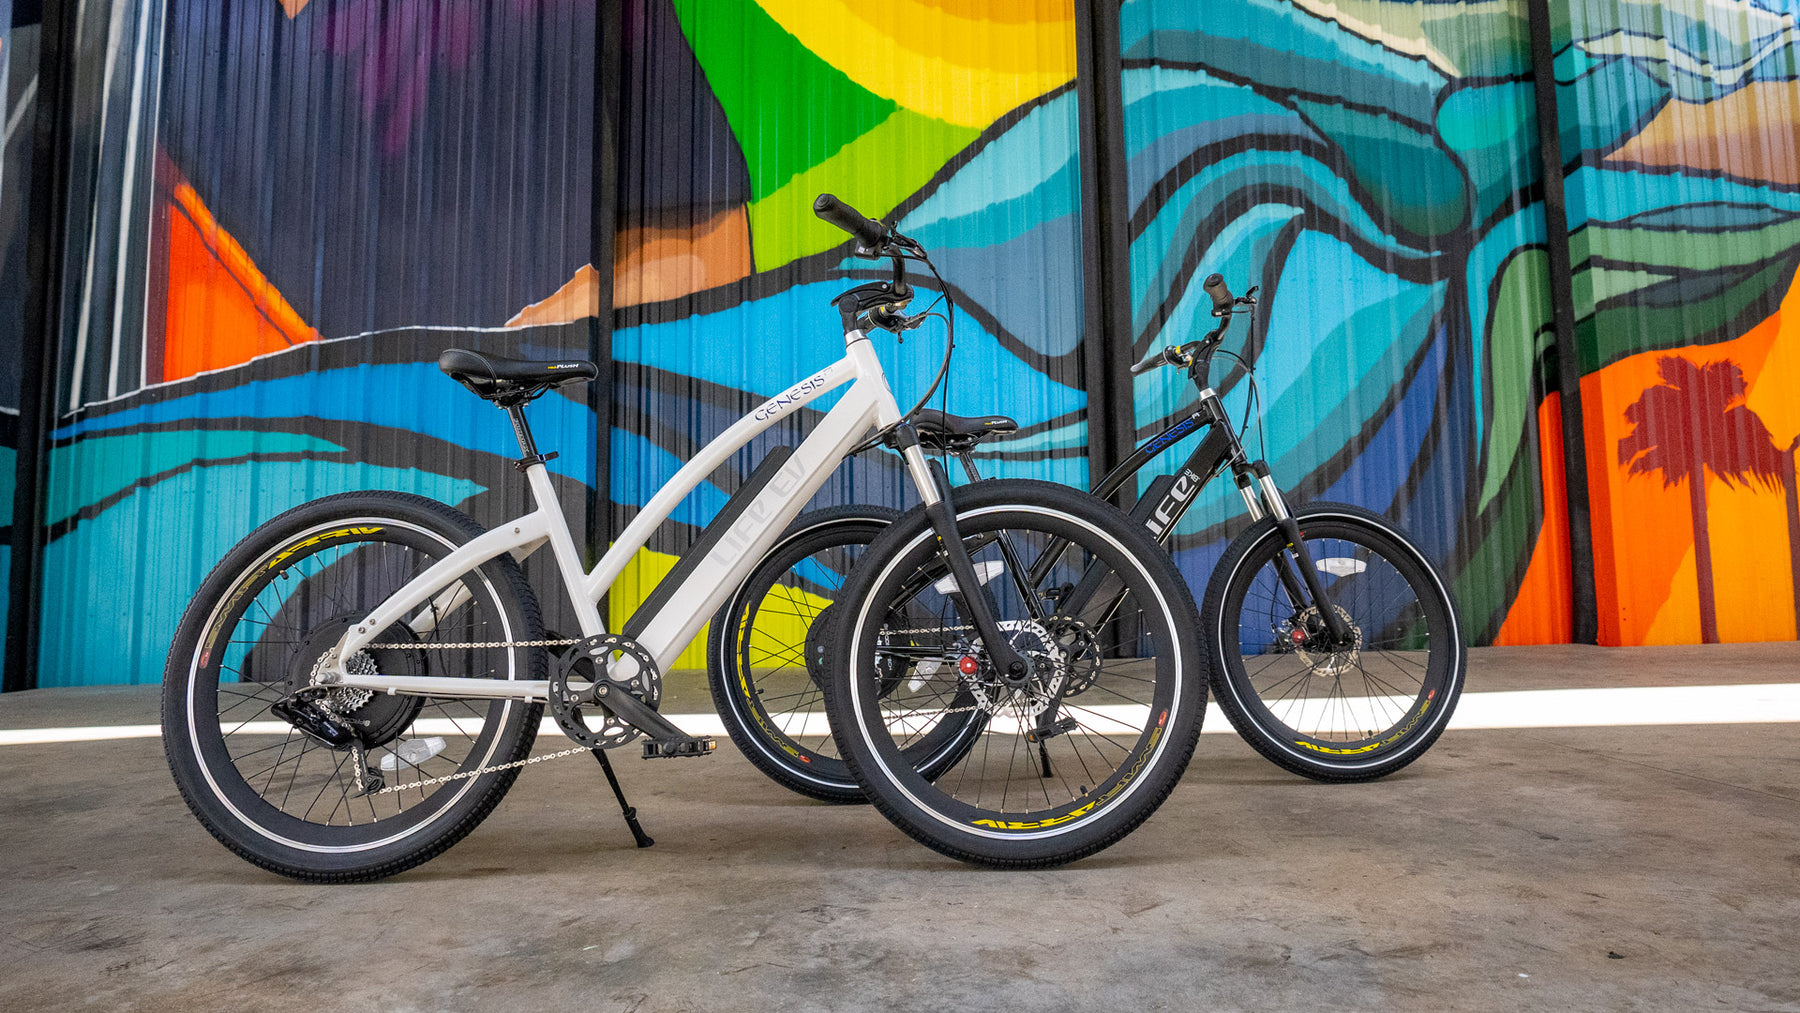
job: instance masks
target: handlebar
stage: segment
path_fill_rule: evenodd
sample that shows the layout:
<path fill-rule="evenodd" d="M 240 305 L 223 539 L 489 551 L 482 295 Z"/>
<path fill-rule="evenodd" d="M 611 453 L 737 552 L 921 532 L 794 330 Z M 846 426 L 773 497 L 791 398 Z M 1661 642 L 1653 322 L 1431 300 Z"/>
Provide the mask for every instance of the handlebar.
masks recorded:
<path fill-rule="evenodd" d="M 863 248 L 872 252 L 880 250 L 889 229 L 880 222 L 866 217 L 832 194 L 822 193 L 816 199 L 813 206 L 814 213 L 820 219 L 849 233 L 856 238 Z"/>
<path fill-rule="evenodd" d="M 1178 346 L 1167 346 L 1151 353 L 1130 368 L 1130 373 L 1136 376 L 1162 365 L 1193 366 L 1203 374 L 1209 367 L 1212 352 L 1216 349 L 1239 306 L 1248 307 L 1256 306 L 1258 287 L 1252 287 L 1243 297 L 1233 297 L 1221 274 L 1215 273 L 1204 279 L 1202 290 L 1214 301 L 1213 316 L 1220 319 L 1218 326 L 1201 339 Z"/>
<path fill-rule="evenodd" d="M 1129 370 L 1132 375 L 1139 375 L 1159 366 L 1167 364 L 1178 364 L 1183 356 L 1178 346 L 1167 346 L 1149 354 L 1145 359 L 1133 365 Z"/>
<path fill-rule="evenodd" d="M 1217 317 L 1224 316 L 1231 312 L 1236 300 L 1230 291 L 1222 275 L 1215 272 L 1204 281 L 1203 290 L 1213 301 L 1213 315 Z"/>

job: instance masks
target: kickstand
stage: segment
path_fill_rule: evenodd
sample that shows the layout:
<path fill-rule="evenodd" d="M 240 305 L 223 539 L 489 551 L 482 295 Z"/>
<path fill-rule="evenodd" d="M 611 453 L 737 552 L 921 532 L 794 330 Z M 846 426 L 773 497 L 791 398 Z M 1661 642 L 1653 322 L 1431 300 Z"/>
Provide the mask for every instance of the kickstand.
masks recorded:
<path fill-rule="evenodd" d="M 647 835 L 640 825 L 635 808 L 629 805 L 624 795 L 605 750 L 593 748 L 592 752 L 600 764 L 611 787 L 620 805 L 623 817 L 634 837 L 638 848 L 648 848 L 654 844 L 654 840 Z"/>

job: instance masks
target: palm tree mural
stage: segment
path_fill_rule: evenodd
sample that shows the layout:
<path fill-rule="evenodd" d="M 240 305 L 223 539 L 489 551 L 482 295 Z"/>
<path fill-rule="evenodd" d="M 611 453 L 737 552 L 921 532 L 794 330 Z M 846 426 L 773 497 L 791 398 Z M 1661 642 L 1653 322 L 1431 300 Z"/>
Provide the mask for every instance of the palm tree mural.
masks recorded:
<path fill-rule="evenodd" d="M 1789 538 L 1790 567 L 1791 585 L 1793 593 L 1797 637 L 1800 637 L 1800 436 L 1797 436 L 1784 453 L 1785 472 L 1783 479 L 1786 488 L 1785 501 Z"/>
<path fill-rule="evenodd" d="M 1628 474 L 1661 473 L 1665 487 L 1684 482 L 1688 485 L 1695 552 L 1702 642 L 1719 643 L 1715 609 L 1711 553 L 1708 539 L 1704 473 L 1709 470 L 1728 485 L 1755 481 L 1771 490 L 1783 488 L 1782 455 L 1765 423 L 1742 402 L 1747 392 L 1741 367 L 1729 360 L 1700 365 L 1678 356 L 1663 356 L 1657 363 L 1662 382 L 1645 389 L 1623 414 L 1635 428 L 1618 443 L 1619 464 L 1629 465 Z"/>

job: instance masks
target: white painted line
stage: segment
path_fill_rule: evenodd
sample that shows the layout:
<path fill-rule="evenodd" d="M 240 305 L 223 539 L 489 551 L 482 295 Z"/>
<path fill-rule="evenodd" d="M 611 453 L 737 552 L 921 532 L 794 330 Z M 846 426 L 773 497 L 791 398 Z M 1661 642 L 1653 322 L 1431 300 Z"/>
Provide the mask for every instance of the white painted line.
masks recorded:
<path fill-rule="evenodd" d="M 1607 688 L 1466 693 L 1460 700 L 1451 724 L 1453 730 L 1773 723 L 1800 723 L 1800 683 L 1747 685 Z M 133 725 L 35 728 L 0 730 L 0 746 L 50 744 L 160 737 L 160 725 Z M 713 713 L 665 714 L 688 734 L 724 736 L 723 722 Z M 442 735 L 476 731 L 480 722 L 424 719 L 412 726 L 414 735 Z M 829 734 L 824 715 L 817 712 L 796 725 L 799 715 L 776 715 L 776 720 L 791 728 L 789 734 L 807 736 Z M 240 727 L 239 734 L 285 735 L 292 730 L 282 721 L 260 721 Z M 1204 730 L 1209 733 L 1233 732 L 1216 704 L 1209 705 Z M 1089 712 L 1124 720 L 1142 720 L 1130 707 L 1088 707 Z M 555 737 L 561 733 L 548 718 L 540 725 L 540 735 Z"/>

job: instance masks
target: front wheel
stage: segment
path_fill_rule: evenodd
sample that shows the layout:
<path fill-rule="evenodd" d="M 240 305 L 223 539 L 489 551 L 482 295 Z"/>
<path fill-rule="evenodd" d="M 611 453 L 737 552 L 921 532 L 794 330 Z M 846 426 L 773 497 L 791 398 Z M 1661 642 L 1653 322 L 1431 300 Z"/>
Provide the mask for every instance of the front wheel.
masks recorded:
<path fill-rule="evenodd" d="M 1191 596 L 1174 564 L 1144 530 L 1108 504 L 1063 486 L 1027 481 L 987 481 L 955 490 L 953 500 L 960 532 L 1002 633 L 1031 666 L 1029 674 L 1009 679 L 996 670 L 958 600 L 965 591 L 948 572 L 938 538 L 922 507 L 904 516 L 869 547 L 840 603 L 830 640 L 827 709 L 841 752 L 871 800 L 896 825 L 927 846 L 967 862 L 998 867 L 1047 867 L 1081 858 L 1117 842 L 1149 816 L 1171 792 L 1192 754 L 1205 704 L 1205 664 Z M 910 759 L 918 744 L 973 719 L 981 734 L 941 769 L 918 769 Z"/>
<path fill-rule="evenodd" d="M 1331 644 L 1318 603 L 1289 589 L 1298 585 L 1297 559 L 1273 519 L 1264 518 L 1239 535 L 1227 548 L 1206 590 L 1202 623 L 1213 652 L 1212 684 L 1219 704 L 1240 735 L 1263 756 L 1290 771 L 1328 782 L 1368 781 L 1392 773 L 1421 756 L 1446 727 L 1463 687 L 1466 652 L 1448 589 L 1429 562 L 1387 519 L 1356 507 L 1315 502 L 1294 512 L 1306 549 L 1335 611 L 1350 627 L 1351 643 Z"/>

